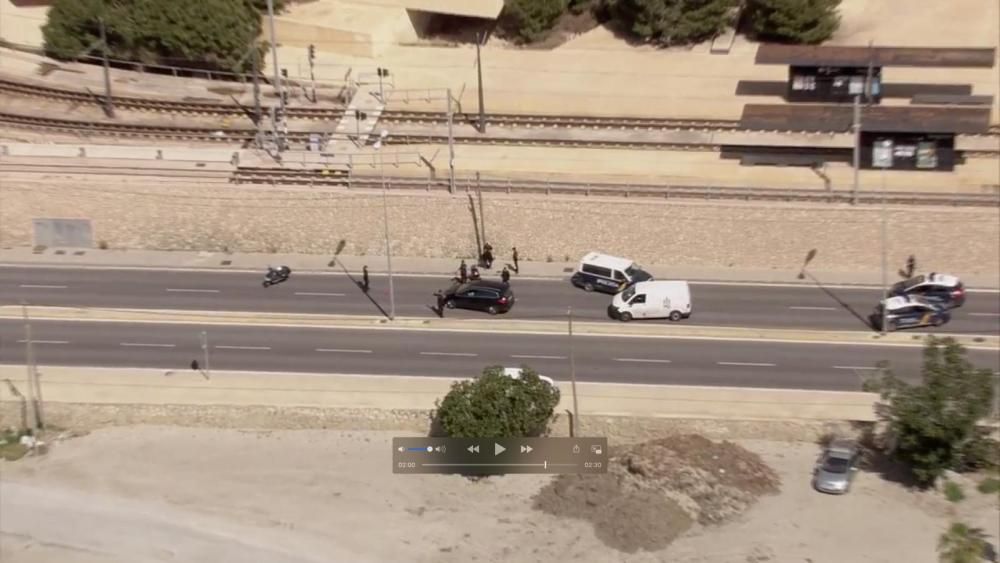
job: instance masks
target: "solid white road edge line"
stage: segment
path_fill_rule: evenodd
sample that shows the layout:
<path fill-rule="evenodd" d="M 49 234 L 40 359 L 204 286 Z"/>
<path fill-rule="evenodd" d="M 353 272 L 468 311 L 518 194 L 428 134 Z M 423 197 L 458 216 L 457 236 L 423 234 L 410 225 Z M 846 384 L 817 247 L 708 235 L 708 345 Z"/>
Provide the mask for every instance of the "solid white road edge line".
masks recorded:
<path fill-rule="evenodd" d="M 997 317 L 1000 317 L 1000 313 L 990 313 L 970 312 L 972 313 L 967 313 L 971 316 Z"/>

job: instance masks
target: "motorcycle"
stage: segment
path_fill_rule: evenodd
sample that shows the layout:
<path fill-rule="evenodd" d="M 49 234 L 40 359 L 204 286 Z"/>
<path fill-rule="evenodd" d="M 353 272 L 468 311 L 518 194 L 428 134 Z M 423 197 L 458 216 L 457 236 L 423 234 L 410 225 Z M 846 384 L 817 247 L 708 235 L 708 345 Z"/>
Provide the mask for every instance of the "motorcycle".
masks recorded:
<path fill-rule="evenodd" d="M 280 266 L 276 268 L 269 268 L 261 285 L 265 288 L 282 283 L 288 280 L 292 270 L 286 266 Z"/>

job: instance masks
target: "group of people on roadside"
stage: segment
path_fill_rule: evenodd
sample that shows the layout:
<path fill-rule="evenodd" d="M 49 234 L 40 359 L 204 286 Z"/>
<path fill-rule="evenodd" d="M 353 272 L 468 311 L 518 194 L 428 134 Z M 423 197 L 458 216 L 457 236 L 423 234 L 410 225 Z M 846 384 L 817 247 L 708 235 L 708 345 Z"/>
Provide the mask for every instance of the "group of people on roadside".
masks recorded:
<path fill-rule="evenodd" d="M 466 263 L 464 259 L 460 263 L 455 280 L 460 283 L 465 283 L 469 281 L 476 281 L 481 279 L 480 266 L 491 270 L 495 259 L 493 252 L 493 248 L 489 243 L 485 243 L 478 262 L 470 267 Z M 508 264 L 503 267 L 500 273 L 501 281 L 506 284 L 510 283 L 511 271 L 511 267 L 516 274 L 519 270 L 519 255 L 516 247 L 512 247 L 512 257 L 513 265 Z"/>

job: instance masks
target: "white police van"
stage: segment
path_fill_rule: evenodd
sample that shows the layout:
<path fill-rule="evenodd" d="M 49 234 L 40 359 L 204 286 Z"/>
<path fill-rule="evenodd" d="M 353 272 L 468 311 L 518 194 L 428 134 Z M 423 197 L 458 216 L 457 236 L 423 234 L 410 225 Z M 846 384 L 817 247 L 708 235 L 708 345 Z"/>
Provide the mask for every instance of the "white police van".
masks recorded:
<path fill-rule="evenodd" d="M 652 280 L 652 275 L 646 272 L 632 260 L 608 255 L 596 252 L 590 252 L 582 258 L 570 280 L 572 284 L 587 291 L 597 291 L 614 294 L 637 282 Z"/>

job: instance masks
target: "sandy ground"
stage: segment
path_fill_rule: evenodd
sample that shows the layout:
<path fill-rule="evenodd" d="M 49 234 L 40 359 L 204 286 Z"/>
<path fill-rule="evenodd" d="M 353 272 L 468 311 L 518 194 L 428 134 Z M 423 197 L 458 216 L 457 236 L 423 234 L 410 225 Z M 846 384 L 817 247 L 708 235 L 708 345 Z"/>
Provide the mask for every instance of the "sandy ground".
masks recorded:
<path fill-rule="evenodd" d="M 741 442 L 777 470 L 782 480 L 782 493 L 764 498 L 737 521 L 717 528 L 695 528 L 663 551 L 623 554 L 600 542 L 591 525 L 576 519 L 561 519 L 531 509 L 531 497 L 551 478 L 546 476 L 511 476 L 475 482 L 452 476 L 394 476 L 391 472 L 390 433 L 372 432 L 299 431 L 259 432 L 151 427 L 112 428 L 57 444 L 48 456 L 0 465 L 0 531 L 0 557 L 5 563 L 206 561 L 217 562 L 407 561 L 411 562 L 530 561 L 733 563 L 772 561 L 927 563 L 936 561 L 935 541 L 954 513 L 973 525 L 982 526 L 994 542 L 998 536 L 997 500 L 970 489 L 961 505 L 951 505 L 935 493 L 915 493 L 870 473 L 861 473 L 851 493 L 840 498 L 811 492 L 807 477 L 818 450 L 811 444 L 751 441 Z"/>

